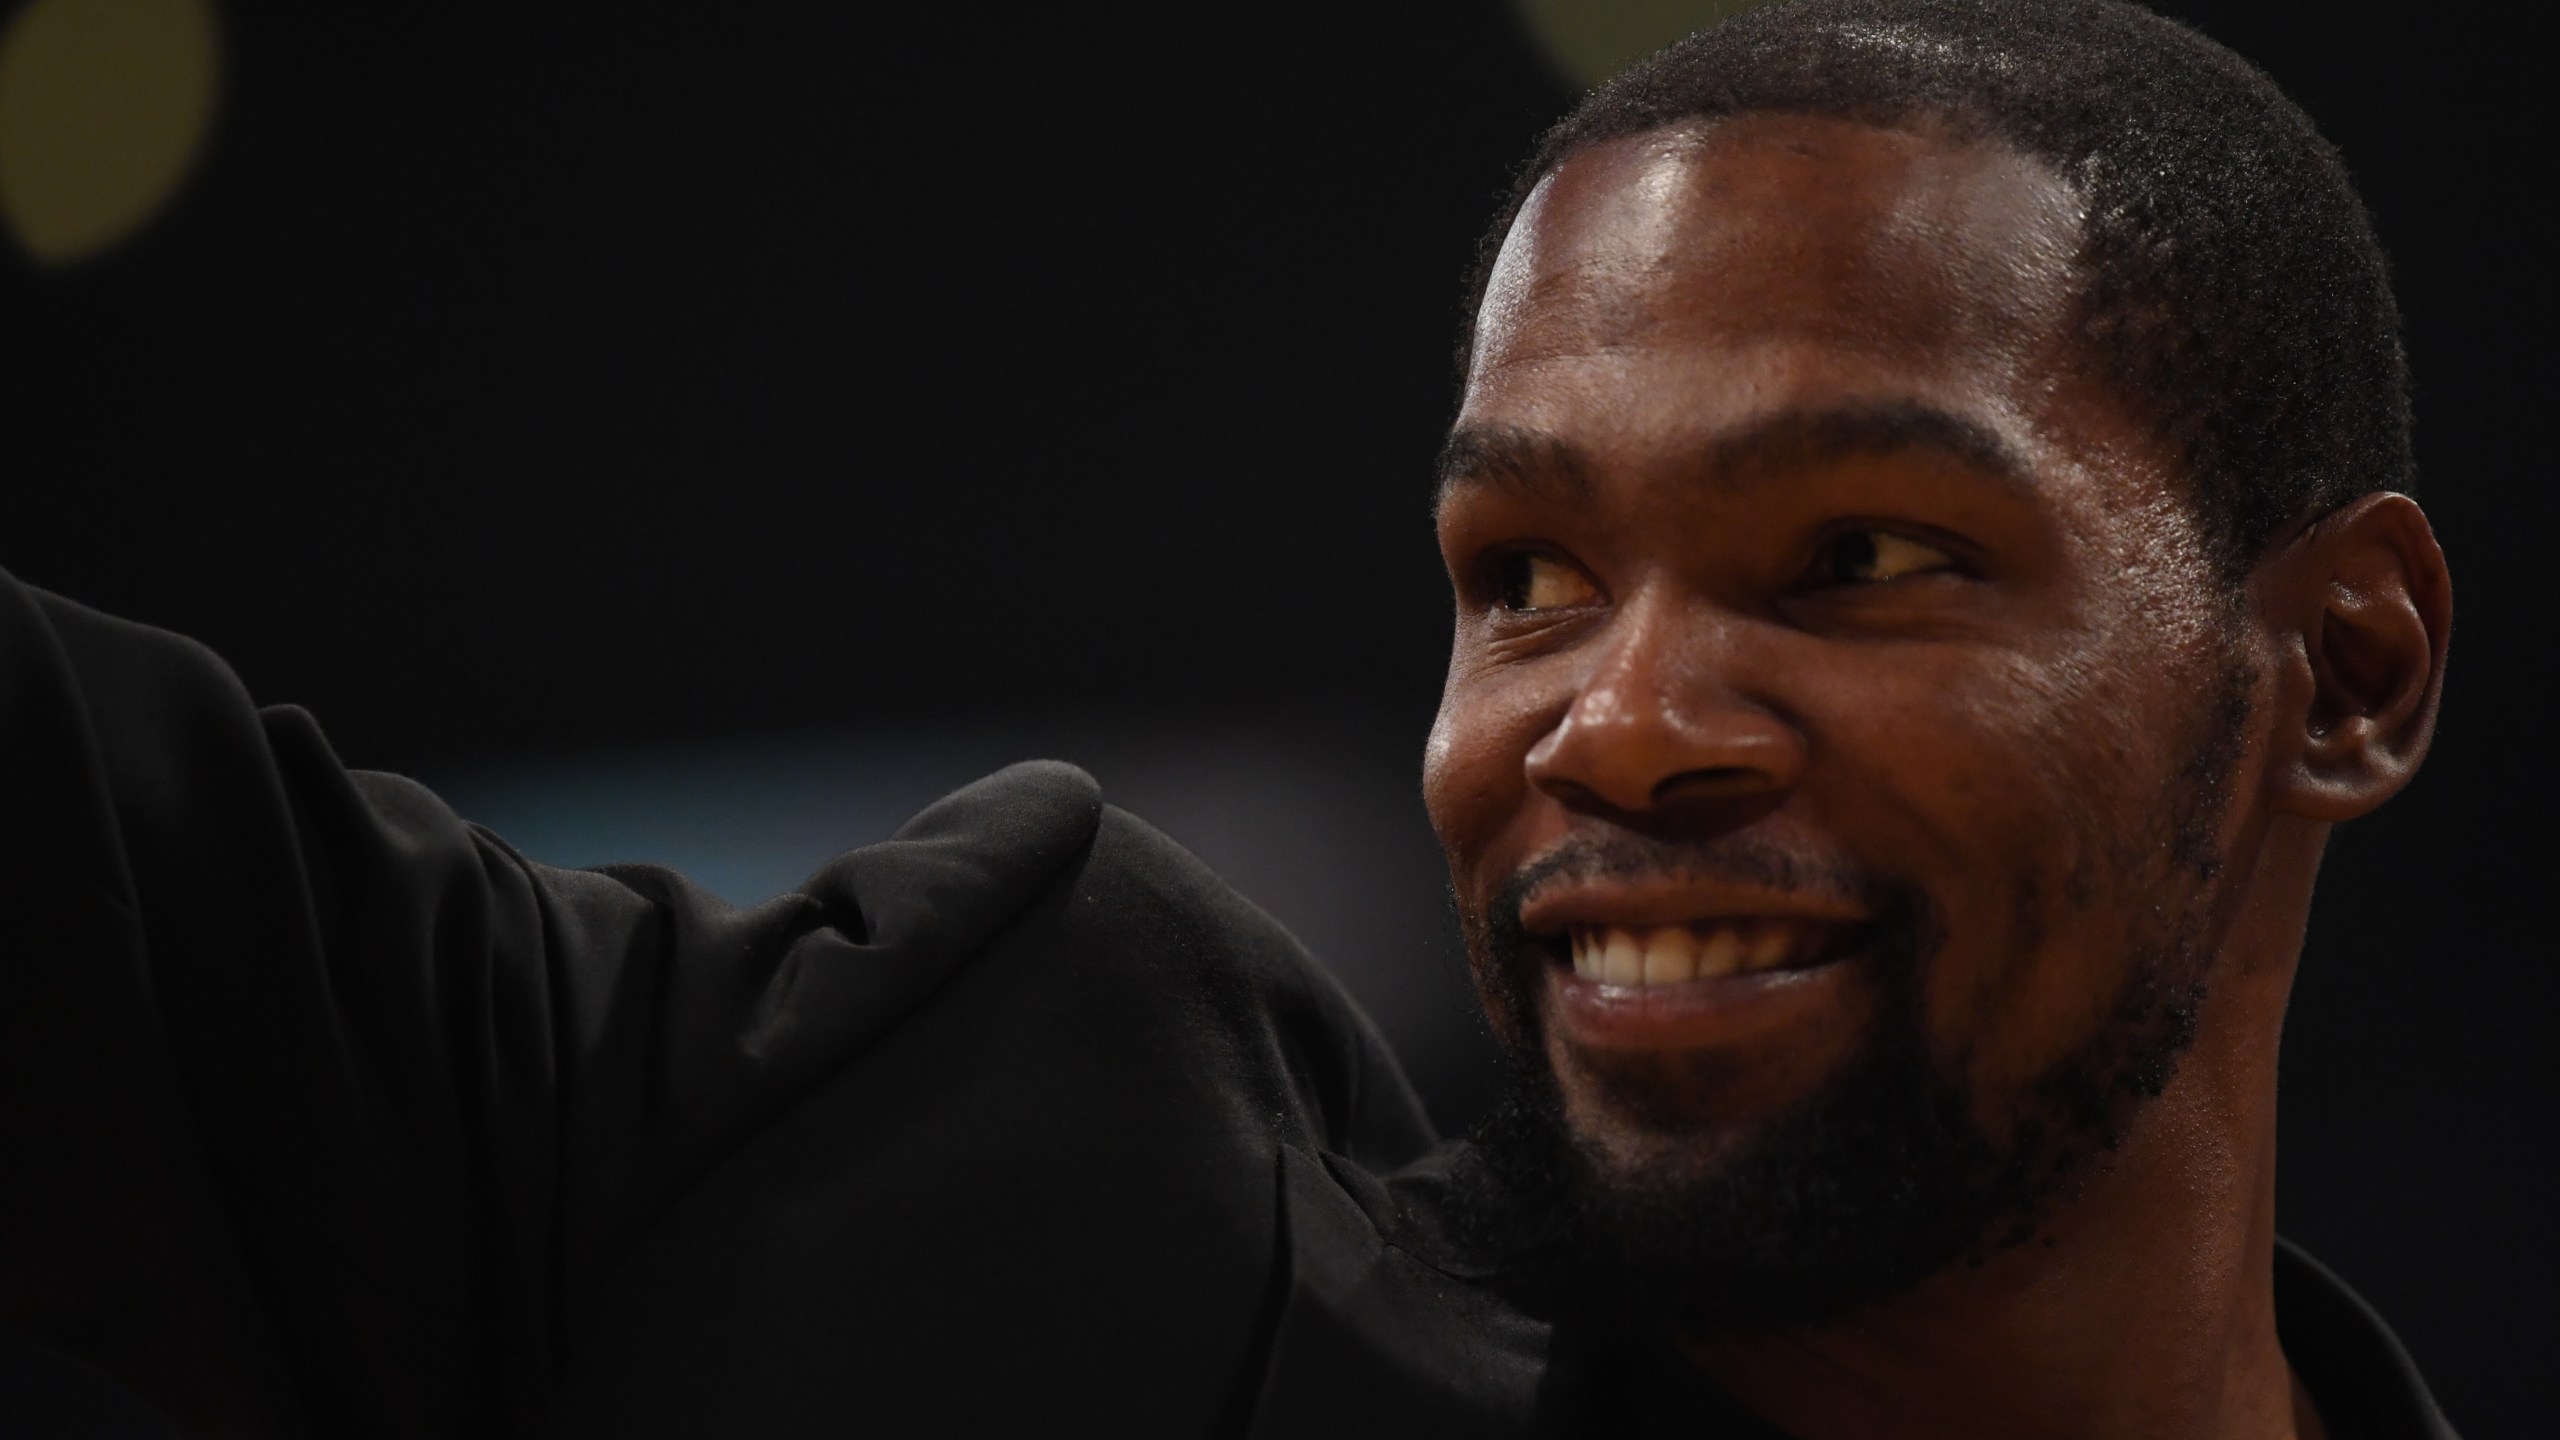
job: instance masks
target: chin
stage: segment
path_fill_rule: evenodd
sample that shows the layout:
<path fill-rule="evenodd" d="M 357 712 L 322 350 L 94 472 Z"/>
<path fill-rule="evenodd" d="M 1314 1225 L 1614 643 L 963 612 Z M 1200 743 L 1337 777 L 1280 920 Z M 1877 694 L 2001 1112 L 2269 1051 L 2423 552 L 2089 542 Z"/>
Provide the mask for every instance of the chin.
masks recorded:
<path fill-rule="evenodd" d="M 1590 1050 L 1551 1042 L 1551 1079 L 1567 1128 L 1578 1143 L 1592 1147 L 1615 1163 L 1661 1165 L 1697 1174 L 1837 1085 L 1846 1064 L 1825 1064 L 1809 1045 L 1784 1058 L 1714 1052 L 1660 1053 Z"/>
<path fill-rule="evenodd" d="M 1710 1179 L 1736 1155 L 1746 1150 L 1759 1125 L 1740 1118 L 1667 1130 L 1610 1110 L 1568 1106 L 1564 1123 L 1571 1143 L 1588 1160 L 1595 1180 L 1604 1185 L 1651 1185 L 1676 1176 L 1687 1184 Z"/>

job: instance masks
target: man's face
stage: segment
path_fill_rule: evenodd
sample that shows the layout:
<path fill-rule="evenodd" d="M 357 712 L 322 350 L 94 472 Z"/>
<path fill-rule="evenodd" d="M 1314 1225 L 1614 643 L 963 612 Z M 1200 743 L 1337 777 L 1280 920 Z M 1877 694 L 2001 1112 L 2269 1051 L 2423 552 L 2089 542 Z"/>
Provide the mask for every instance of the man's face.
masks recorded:
<path fill-rule="evenodd" d="M 1695 1285 L 1726 1278 L 1741 1317 L 1838 1306 L 1906 1283 L 1968 1248 L 2019 1236 L 2055 1173 L 2113 1137 L 2187 1040 L 2219 920 L 2213 874 L 2251 683 L 2234 658 L 2232 601 L 2148 430 L 2091 374 L 2073 337 L 2079 216 L 2070 187 L 2005 146 L 1805 117 L 1753 116 L 1638 136 L 1579 153 L 1545 180 L 1508 236 L 1491 281 L 1445 470 L 1437 527 L 1458 602 L 1453 654 L 1424 776 L 1487 1009 L 1604 1213 L 1669 1230 Z"/>

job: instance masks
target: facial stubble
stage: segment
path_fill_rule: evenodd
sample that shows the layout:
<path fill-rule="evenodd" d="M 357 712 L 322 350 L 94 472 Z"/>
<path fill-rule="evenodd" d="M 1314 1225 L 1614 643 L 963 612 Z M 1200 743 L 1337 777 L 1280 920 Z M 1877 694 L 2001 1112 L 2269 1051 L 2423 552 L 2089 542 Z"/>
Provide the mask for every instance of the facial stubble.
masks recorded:
<path fill-rule="evenodd" d="M 2193 1038 L 2209 975 L 2217 832 L 2248 716 L 2248 673 L 2235 662 L 2225 673 L 2149 835 L 2106 847 L 2118 883 L 2160 896 L 2149 925 L 2128 940 L 2119 983 L 2097 1024 L 2028 1084 L 1986 1108 L 1957 1056 L 1941 1056 L 1923 1021 L 1925 981 L 1947 929 L 1922 888 L 1889 876 L 1834 870 L 1809 877 L 1783 857 L 1728 842 L 1597 844 L 1558 852 L 1516 875 L 1495 900 L 1461 919 L 1504 1050 L 1501 1100 L 1460 1163 L 1461 1224 L 1539 1308 L 1628 1319 L 1649 1316 L 1687 1332 L 1821 1323 L 1994 1250 L 2031 1242 L 2091 1158 L 2116 1150 L 2142 1105 L 2164 1089 Z M 1746 1127 L 1683 1133 L 1679 1106 L 1702 1076 L 1631 1068 L 1601 1081 L 1605 1101 L 1649 1132 L 1638 1161 L 1576 1129 L 1551 1066 L 1539 1006 L 1550 958 L 1517 919 L 1528 891 L 1560 870 L 1668 870 L 1853 891 L 1874 923 L 1859 956 L 1872 1001 L 1865 1039 L 1845 1064 L 1787 1111 Z"/>

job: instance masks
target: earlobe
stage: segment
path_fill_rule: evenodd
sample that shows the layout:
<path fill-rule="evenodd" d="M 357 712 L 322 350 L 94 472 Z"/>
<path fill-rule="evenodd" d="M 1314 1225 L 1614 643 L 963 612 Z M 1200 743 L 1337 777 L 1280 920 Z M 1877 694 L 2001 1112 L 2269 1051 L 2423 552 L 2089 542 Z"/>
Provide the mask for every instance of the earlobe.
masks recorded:
<path fill-rule="evenodd" d="M 2422 511 L 2406 496 L 2384 493 L 2364 497 L 2318 520 L 2261 568 L 2261 613 L 2276 622 L 2287 674 L 2275 686 L 2281 707 L 2270 776 L 2278 809 L 2326 823 L 2352 819 L 2374 810 L 2404 785 L 2423 761 L 2434 729 L 2450 627 L 2450 586 L 2445 561 Z"/>

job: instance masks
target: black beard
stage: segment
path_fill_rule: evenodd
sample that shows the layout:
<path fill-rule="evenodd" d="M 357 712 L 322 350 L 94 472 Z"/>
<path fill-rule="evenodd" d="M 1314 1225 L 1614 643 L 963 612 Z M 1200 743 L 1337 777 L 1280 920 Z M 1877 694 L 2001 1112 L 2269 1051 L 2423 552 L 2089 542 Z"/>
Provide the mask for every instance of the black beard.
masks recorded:
<path fill-rule="evenodd" d="M 2085 1161 L 2116 1148 L 2144 1101 L 2161 1093 L 2193 1038 L 2211 959 L 2209 893 L 2217 858 L 2211 843 L 2248 706 L 2245 687 L 2218 709 L 2160 820 L 2167 874 L 2147 878 L 2184 902 L 2163 907 L 2155 932 L 2132 939 L 2125 978 L 2104 1022 L 2026 1090 L 1990 1112 L 2014 1117 L 1993 1133 L 1957 1058 L 1934 1056 L 1922 1019 L 1923 982 L 1943 932 L 1918 889 L 1866 876 L 1827 879 L 1856 887 L 1878 924 L 1860 959 L 1875 988 L 1874 1029 L 1851 1063 L 1790 1110 L 1692 1158 L 1679 1145 L 1631 1172 L 1573 1133 L 1549 1062 L 1538 1003 L 1549 958 L 1517 921 L 1526 890 L 1561 869 L 1705 869 L 1784 885 L 1796 878 L 1780 858 L 1727 844 L 1667 847 L 1647 842 L 1562 853 L 1521 873 L 1485 915 L 1465 917 L 1498 1031 L 1507 1035 L 1501 1103 L 1457 1158 L 1454 1217 L 1464 1238 L 1508 1275 L 1524 1303 L 1558 1318 L 1666 1324 L 1685 1332 L 1820 1324 L 1961 1263 L 2032 1240 Z M 1640 1113 L 1676 1143 L 1678 1122 L 1636 1096 Z"/>

